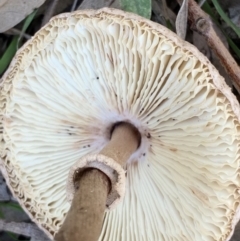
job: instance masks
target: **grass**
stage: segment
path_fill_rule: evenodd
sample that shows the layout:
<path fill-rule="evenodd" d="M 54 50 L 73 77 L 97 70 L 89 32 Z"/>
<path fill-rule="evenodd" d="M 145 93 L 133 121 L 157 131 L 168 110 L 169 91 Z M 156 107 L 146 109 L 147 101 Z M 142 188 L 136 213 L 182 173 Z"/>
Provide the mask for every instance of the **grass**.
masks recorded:
<path fill-rule="evenodd" d="M 202 9 L 212 17 L 212 19 L 214 22 L 220 29 L 226 37 L 229 45 L 233 51 L 239 59 L 240 61 L 240 49 L 234 42 L 231 38 L 230 39 L 221 25 L 219 21 L 219 17 L 221 17 L 225 23 L 233 29 L 237 35 L 240 34 L 240 30 L 228 17 L 224 12 L 219 4 L 217 0 L 211 0 L 215 8 L 212 8 L 208 2 L 207 1 L 203 4 Z"/>
<path fill-rule="evenodd" d="M 17 36 L 13 37 L 13 38 L 11 42 L 4 53 L 1 59 L 0 60 L 0 75 L 3 74 L 6 69 L 14 56 L 17 50 L 18 36 Z"/>
<path fill-rule="evenodd" d="M 218 13 L 228 26 L 230 26 L 238 36 L 240 39 L 240 28 L 237 27 L 228 17 L 221 7 L 217 0 L 211 0 L 214 6 Z"/>
<path fill-rule="evenodd" d="M 10 202 L 0 202 L 0 218 L 2 219 L 6 218 L 4 216 L 3 209 L 8 207 L 9 208 L 10 208 L 16 211 L 24 212 L 20 205 L 16 203 Z M 9 235 L 9 239 L 10 237 L 12 241 L 19 241 L 19 237 L 20 235 L 10 232 L 7 231 L 5 232 L 8 237 Z M 27 241 L 30 239 L 26 240 L 28 239 L 21 239 L 21 241 Z"/>
<path fill-rule="evenodd" d="M 19 36 L 14 36 L 9 45 L 5 51 L 1 59 L 0 60 L 0 75 L 2 75 L 4 73 L 18 49 L 18 48 L 22 46 L 22 34 L 26 32 L 27 29 L 31 23 L 34 18 L 34 17 L 36 14 L 37 10 L 36 10 L 28 16 L 24 21 L 21 33 Z"/>

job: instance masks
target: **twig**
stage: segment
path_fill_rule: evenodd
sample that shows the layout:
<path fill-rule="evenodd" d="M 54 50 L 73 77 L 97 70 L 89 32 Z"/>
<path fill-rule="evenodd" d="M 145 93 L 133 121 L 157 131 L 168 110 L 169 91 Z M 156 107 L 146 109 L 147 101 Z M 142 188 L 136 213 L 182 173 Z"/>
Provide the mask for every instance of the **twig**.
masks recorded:
<path fill-rule="evenodd" d="M 46 12 L 42 21 L 42 25 L 40 26 L 44 26 L 51 18 L 54 14 L 56 7 L 59 1 L 60 0 L 52 0 L 52 2 L 49 7 L 46 11 Z"/>
<path fill-rule="evenodd" d="M 23 235 L 29 237 L 31 237 L 31 240 L 46 241 L 50 241 L 48 237 L 41 231 L 39 230 L 35 224 L 28 223 L 22 222 L 7 222 L 1 219 L 0 220 L 0 230 L 14 233 Z"/>
<path fill-rule="evenodd" d="M 15 28 L 12 28 L 10 29 L 5 32 L 4 33 L 4 34 L 15 35 L 20 35 L 21 37 L 21 34 L 24 38 L 29 39 L 32 37 L 31 35 L 24 33 L 20 30 Z"/>
<path fill-rule="evenodd" d="M 194 0 L 189 0 L 188 9 L 189 10 L 188 17 L 191 23 L 190 27 L 191 27 L 192 30 L 196 31 L 205 37 L 206 40 L 209 46 L 211 47 L 218 57 L 222 65 L 223 66 L 230 77 L 235 88 L 237 89 L 238 93 L 240 93 L 240 69 L 238 65 L 232 56 L 222 42 L 216 33 L 213 27 L 213 24 L 209 15 L 204 12 L 198 5 Z M 181 0 L 177 0 L 180 5 L 183 1 Z"/>

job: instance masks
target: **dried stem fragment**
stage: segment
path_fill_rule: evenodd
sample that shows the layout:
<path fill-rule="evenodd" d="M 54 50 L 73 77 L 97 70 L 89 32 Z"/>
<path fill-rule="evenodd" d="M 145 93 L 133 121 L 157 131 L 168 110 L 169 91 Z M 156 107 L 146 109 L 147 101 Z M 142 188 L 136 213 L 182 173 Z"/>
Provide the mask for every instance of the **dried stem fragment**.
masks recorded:
<path fill-rule="evenodd" d="M 197 31 L 199 33 L 204 36 L 208 44 L 213 50 L 219 58 L 222 65 L 225 69 L 226 71 L 229 75 L 235 88 L 237 89 L 238 93 L 240 93 L 240 69 L 238 65 L 228 50 L 224 45 L 221 40 L 216 33 L 213 27 L 213 24 L 209 15 L 203 11 L 197 3 L 193 0 L 189 0 L 188 8 L 189 10 L 188 17 L 191 23 L 190 27 L 193 31 Z M 180 5 L 183 1 L 181 0 L 177 0 Z"/>

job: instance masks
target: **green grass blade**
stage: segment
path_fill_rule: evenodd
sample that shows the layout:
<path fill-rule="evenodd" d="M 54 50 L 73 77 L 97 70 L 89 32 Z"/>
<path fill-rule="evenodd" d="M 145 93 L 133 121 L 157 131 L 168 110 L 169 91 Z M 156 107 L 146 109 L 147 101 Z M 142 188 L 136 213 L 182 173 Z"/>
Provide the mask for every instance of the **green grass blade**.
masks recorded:
<path fill-rule="evenodd" d="M 120 0 L 121 5 L 122 9 L 126 11 L 135 13 L 144 17 L 150 19 L 151 15 L 152 8 L 151 4 L 151 0 Z"/>
<path fill-rule="evenodd" d="M 9 237 L 13 240 L 15 241 L 19 241 L 19 238 L 18 240 L 19 235 L 11 232 L 6 231 L 8 232 L 6 232 Z M 20 240 L 23 241 L 28 241 L 26 240 Z"/>
<path fill-rule="evenodd" d="M 29 15 L 28 16 L 25 20 L 22 28 L 21 35 L 19 37 L 18 42 L 18 46 L 20 46 L 22 38 L 23 32 L 24 34 L 31 23 L 35 16 L 37 12 L 37 10 L 36 10 Z"/>
<path fill-rule="evenodd" d="M 1 209 L 0 210 L 0 218 L 3 219 L 4 219 L 4 215 Z"/>
<path fill-rule="evenodd" d="M 240 59 L 240 50 L 237 45 L 233 42 L 231 38 L 227 37 L 229 36 L 227 35 L 222 27 L 218 22 L 217 17 L 214 13 L 212 9 L 208 3 L 207 0 L 202 7 L 202 9 L 212 17 L 212 19 L 214 22 L 220 29 L 226 37 L 228 42 L 228 43 L 232 49 L 239 59 Z"/>
<path fill-rule="evenodd" d="M 167 18 L 166 23 L 167 28 L 174 32 L 175 30 L 174 26 L 172 25 L 169 19 L 168 20 Z"/>
<path fill-rule="evenodd" d="M 207 1 L 204 1 L 206 2 L 202 5 L 202 9 L 216 21 L 217 21 L 216 17 L 212 10 L 212 9 Z"/>
<path fill-rule="evenodd" d="M 226 35 L 225 35 L 227 39 L 228 43 L 232 49 L 239 59 L 240 59 L 240 50 L 237 46 L 232 40 L 231 38 L 230 38 Z"/>
<path fill-rule="evenodd" d="M 26 30 L 29 26 L 34 18 L 36 14 L 37 10 L 36 10 L 30 14 L 25 20 L 22 29 L 22 33 L 20 36 L 16 36 L 14 37 L 4 53 L 1 59 L 0 60 L 0 74 L 1 76 L 10 63 L 16 52 L 19 46 L 21 46 L 22 34 L 25 33 Z"/>
<path fill-rule="evenodd" d="M 17 235 L 17 234 L 6 231 L 7 235 L 13 240 L 15 241 L 19 241 L 18 236 L 20 235 Z"/>
<path fill-rule="evenodd" d="M 238 36 L 239 38 L 240 36 L 240 28 L 237 27 L 228 17 L 223 10 L 219 4 L 217 0 L 211 0 L 214 5 L 214 6 L 221 17 L 235 32 Z"/>
<path fill-rule="evenodd" d="M 29 16 L 28 14 L 28 16 L 25 20 L 23 26 L 22 31 L 25 32 L 31 23 L 35 16 L 38 10 L 33 11 Z"/>
<path fill-rule="evenodd" d="M 10 63 L 15 54 L 17 50 L 18 36 L 15 36 L 12 40 L 11 42 L 4 53 L 1 59 L 0 60 L 0 75 L 3 74 L 3 73 Z"/>
<path fill-rule="evenodd" d="M 23 213 L 23 210 L 19 204 L 10 202 L 0 202 L 0 208 L 1 208 L 7 207 L 15 209 L 19 211 L 22 211 Z"/>

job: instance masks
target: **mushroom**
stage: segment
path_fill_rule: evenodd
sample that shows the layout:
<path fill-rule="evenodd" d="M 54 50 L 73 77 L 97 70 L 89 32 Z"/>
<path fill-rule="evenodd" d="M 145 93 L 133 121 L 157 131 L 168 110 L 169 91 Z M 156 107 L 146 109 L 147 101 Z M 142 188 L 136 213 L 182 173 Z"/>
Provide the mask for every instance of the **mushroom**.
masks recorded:
<path fill-rule="evenodd" d="M 178 38 L 174 33 L 162 26 L 131 13 L 106 8 L 96 11 L 88 10 L 62 14 L 54 18 L 18 51 L 3 79 L 0 88 L 0 138 L 1 168 L 11 190 L 24 209 L 41 228 L 52 238 L 58 231 L 57 240 L 62 231 L 70 230 L 68 217 L 76 217 L 78 204 L 75 199 L 85 203 L 98 202 L 99 206 L 94 206 L 92 215 L 98 217 L 98 225 L 92 231 L 100 234 L 99 240 L 133 241 L 140 240 L 156 241 L 165 240 L 223 240 L 229 240 L 240 215 L 239 207 L 240 197 L 239 153 L 240 139 L 240 115 L 238 102 L 213 65 L 192 45 Z M 91 200 L 81 194 L 87 193 L 91 196 Z M 80 231 L 76 229 L 76 233 L 84 232 L 84 225 Z M 73 198 L 72 212 L 68 213 Z M 105 212 L 103 224 L 101 214 Z M 88 189 L 90 181 L 92 189 Z M 95 198 L 90 193 L 96 193 Z"/>

